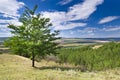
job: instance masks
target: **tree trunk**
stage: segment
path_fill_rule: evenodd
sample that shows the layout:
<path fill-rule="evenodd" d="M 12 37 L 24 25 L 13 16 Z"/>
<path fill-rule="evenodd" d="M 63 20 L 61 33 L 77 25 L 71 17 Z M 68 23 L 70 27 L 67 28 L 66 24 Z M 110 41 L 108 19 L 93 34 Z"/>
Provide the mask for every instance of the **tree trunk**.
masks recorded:
<path fill-rule="evenodd" d="M 32 56 L 32 67 L 35 67 L 35 56 L 34 51 L 33 49 Z"/>

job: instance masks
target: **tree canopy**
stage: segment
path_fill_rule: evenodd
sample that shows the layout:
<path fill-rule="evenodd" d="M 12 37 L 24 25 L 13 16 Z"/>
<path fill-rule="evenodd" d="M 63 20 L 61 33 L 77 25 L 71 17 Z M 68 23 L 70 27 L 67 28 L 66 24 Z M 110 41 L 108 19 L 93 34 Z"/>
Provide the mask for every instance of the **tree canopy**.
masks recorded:
<path fill-rule="evenodd" d="M 56 37 L 59 33 L 59 31 L 55 31 L 51 32 L 50 26 L 52 26 L 52 23 L 50 23 L 50 19 L 48 18 L 46 18 L 42 17 L 40 13 L 38 13 L 36 14 L 35 12 L 38 6 L 37 5 L 32 9 L 34 10 L 32 10 L 27 7 L 25 7 L 25 11 L 24 12 L 19 19 L 19 21 L 23 24 L 19 26 L 17 26 L 13 24 L 9 24 L 8 28 L 12 29 L 11 30 L 11 33 L 15 35 L 14 36 L 10 38 L 10 39 L 5 42 L 5 46 L 6 44 L 14 53 L 29 57 L 32 57 L 32 65 L 34 68 L 34 64 L 35 58 L 36 56 L 40 56 L 44 57 L 47 54 L 57 54 L 56 51 L 59 47 L 58 48 L 58 43 L 54 42 L 61 37 Z"/>

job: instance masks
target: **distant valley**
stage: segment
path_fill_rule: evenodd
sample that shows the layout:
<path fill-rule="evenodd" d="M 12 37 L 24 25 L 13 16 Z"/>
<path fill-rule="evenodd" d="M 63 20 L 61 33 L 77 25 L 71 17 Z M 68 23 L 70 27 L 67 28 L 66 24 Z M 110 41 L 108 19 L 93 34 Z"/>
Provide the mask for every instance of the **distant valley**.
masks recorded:
<path fill-rule="evenodd" d="M 62 38 L 59 40 L 57 40 L 58 43 L 63 44 L 91 44 L 100 43 L 104 43 L 113 41 L 118 42 L 120 41 L 120 38 Z M 0 37 L 0 42 L 2 42 L 8 39 L 10 37 Z"/>

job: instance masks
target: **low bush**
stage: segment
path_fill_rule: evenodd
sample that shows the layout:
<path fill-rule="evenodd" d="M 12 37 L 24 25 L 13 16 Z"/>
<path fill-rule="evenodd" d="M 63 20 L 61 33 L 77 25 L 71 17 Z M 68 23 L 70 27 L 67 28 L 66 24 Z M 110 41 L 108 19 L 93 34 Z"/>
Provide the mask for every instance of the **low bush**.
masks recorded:
<path fill-rule="evenodd" d="M 1 54 L 2 54 L 1 50 L 0 53 Z"/>
<path fill-rule="evenodd" d="M 117 67 L 120 67 L 120 43 L 109 42 L 111 43 L 107 43 L 105 44 L 101 47 L 97 49 L 91 49 L 93 48 L 89 46 L 80 48 L 63 48 L 59 50 L 60 55 L 59 53 L 58 57 L 60 58 L 61 62 L 66 63 L 68 63 L 76 65 L 82 66 L 87 70 L 91 71 L 92 70 L 102 70 L 109 69 Z"/>

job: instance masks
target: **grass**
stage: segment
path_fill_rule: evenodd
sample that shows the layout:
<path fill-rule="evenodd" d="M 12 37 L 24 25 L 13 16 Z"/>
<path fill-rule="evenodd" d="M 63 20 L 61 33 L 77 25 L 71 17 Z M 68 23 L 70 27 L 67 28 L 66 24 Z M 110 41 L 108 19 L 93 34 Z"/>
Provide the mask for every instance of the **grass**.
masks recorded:
<path fill-rule="evenodd" d="M 0 80 L 120 80 L 120 68 L 117 68 L 113 70 L 102 71 L 98 72 L 82 72 L 76 69 L 70 68 L 69 69 L 69 65 L 65 66 L 67 65 L 61 65 L 61 66 L 54 62 L 49 62 L 43 61 L 39 63 L 36 62 L 36 64 L 37 68 L 32 68 L 31 65 L 31 60 L 27 58 L 22 57 L 17 55 L 7 54 L 0 54 Z"/>

